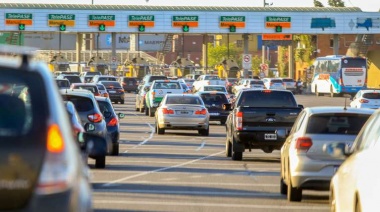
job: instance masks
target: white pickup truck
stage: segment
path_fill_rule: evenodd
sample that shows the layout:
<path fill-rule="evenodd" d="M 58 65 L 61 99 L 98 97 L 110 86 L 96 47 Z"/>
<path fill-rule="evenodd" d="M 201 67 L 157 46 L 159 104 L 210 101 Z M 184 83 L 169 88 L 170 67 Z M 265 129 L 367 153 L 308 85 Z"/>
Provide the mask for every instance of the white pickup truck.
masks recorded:
<path fill-rule="evenodd" d="M 226 81 L 225 80 L 221 80 L 218 76 L 214 75 L 202 75 L 193 83 L 193 87 L 192 89 L 193 93 L 197 92 L 202 86 L 207 85 L 221 85 L 225 86 L 226 85 Z"/>

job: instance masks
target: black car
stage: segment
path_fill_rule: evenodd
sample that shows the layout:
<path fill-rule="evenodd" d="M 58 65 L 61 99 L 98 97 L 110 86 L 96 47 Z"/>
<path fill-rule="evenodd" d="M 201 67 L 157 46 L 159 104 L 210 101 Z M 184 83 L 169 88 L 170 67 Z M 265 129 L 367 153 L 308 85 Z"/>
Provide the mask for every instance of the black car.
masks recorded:
<path fill-rule="evenodd" d="M 118 80 L 118 81 L 122 86 L 125 92 L 136 92 L 137 88 L 139 84 L 139 79 L 136 77 L 120 77 Z"/>
<path fill-rule="evenodd" d="M 106 163 L 106 157 L 107 153 L 111 151 L 112 144 L 107 134 L 106 122 L 101 112 L 93 94 L 87 90 L 71 89 L 69 90 L 61 90 L 62 97 L 66 101 L 71 101 L 75 106 L 75 107 L 83 125 L 92 124 L 94 129 L 85 130 L 90 134 L 97 135 L 104 138 L 104 142 L 98 143 L 93 143 L 92 147 L 89 152 L 89 157 L 95 159 L 95 168 L 104 168 Z"/>
<path fill-rule="evenodd" d="M 86 171 L 87 167 L 83 162 L 79 149 L 72 131 L 71 125 L 58 89 L 50 71 L 44 62 L 31 61 L 31 56 L 23 50 L 18 48 L 11 52 L 12 47 L 2 47 L 0 59 L 0 87 L 2 91 L 0 95 L 0 190 L 0 211 L 52 211 L 56 212 L 71 211 L 92 211 L 92 201 L 91 186 L 89 181 L 90 177 Z M 24 55 L 17 55 L 22 51 Z M 13 55 L 8 57 L 4 55 Z"/>
<path fill-rule="evenodd" d="M 224 92 L 199 92 L 196 94 L 200 95 L 210 115 L 210 121 L 220 121 L 221 125 L 225 124 L 227 118 L 229 113 L 228 111 L 223 110 L 223 104 L 228 104 L 229 102 Z"/>
<path fill-rule="evenodd" d="M 109 95 L 109 97 L 111 101 L 116 103 L 116 105 L 119 101 L 122 104 L 124 104 L 124 98 L 125 94 L 124 90 L 121 86 L 119 82 L 115 81 L 100 81 L 99 83 L 104 85 L 106 88 Z"/>
<path fill-rule="evenodd" d="M 70 84 L 75 83 L 82 83 L 82 81 L 78 75 L 68 74 L 62 74 L 56 77 L 58 78 L 55 79 L 65 79 L 69 80 Z"/>
<path fill-rule="evenodd" d="M 112 155 L 118 155 L 119 153 L 119 137 L 120 133 L 119 124 L 119 118 L 124 118 L 124 114 L 120 113 L 116 114 L 116 113 L 109 98 L 103 97 L 95 97 L 101 111 L 104 117 L 107 124 L 107 133 L 112 142 L 112 149 L 110 153 Z"/>

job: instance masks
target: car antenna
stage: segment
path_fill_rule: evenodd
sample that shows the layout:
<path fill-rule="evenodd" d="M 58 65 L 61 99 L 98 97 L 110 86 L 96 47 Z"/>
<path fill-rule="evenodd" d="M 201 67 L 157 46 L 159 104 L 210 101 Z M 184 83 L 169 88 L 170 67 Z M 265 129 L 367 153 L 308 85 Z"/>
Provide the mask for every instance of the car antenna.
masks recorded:
<path fill-rule="evenodd" d="M 347 98 L 346 96 L 345 99 L 344 108 L 342 109 L 347 110 L 347 104 L 346 106 Z"/>

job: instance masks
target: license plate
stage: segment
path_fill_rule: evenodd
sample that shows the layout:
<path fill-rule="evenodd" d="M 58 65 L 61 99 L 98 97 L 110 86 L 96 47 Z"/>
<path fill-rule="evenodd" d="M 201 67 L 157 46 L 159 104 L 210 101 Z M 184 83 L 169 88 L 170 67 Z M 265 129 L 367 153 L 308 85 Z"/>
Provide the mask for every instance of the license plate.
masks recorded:
<path fill-rule="evenodd" d="M 116 93 L 116 91 L 109 91 L 109 93 Z"/>
<path fill-rule="evenodd" d="M 277 140 L 277 134 L 264 134 L 264 139 L 267 140 Z"/>
<path fill-rule="evenodd" d="M 191 113 L 188 111 L 177 111 L 177 114 L 183 115 L 187 115 Z"/>

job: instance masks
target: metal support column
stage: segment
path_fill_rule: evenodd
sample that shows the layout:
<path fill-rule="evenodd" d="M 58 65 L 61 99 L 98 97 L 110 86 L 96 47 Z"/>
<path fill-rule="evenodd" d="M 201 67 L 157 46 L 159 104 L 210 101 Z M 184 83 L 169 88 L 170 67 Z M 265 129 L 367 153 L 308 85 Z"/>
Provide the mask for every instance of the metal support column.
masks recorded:
<path fill-rule="evenodd" d="M 116 74 L 117 64 L 118 58 L 116 56 L 116 32 L 112 32 L 111 35 L 112 42 L 111 51 L 111 56 L 112 58 L 116 58 L 116 61 L 111 60 L 113 64 L 111 66 L 111 70 L 115 76 Z"/>
<path fill-rule="evenodd" d="M 62 34 L 63 33 L 59 32 L 59 55 L 61 53 L 62 39 Z"/>
<path fill-rule="evenodd" d="M 79 33 L 77 33 L 76 38 L 76 62 L 78 63 L 77 66 L 77 72 L 81 72 L 81 70 L 82 72 L 80 63 L 81 61 L 81 54 L 83 38 L 83 34 Z"/>
<path fill-rule="evenodd" d="M 243 34 L 242 37 L 243 37 L 244 47 L 244 54 L 249 54 L 249 39 L 248 34 Z M 244 69 L 243 73 L 243 77 L 246 78 L 248 78 L 248 69 Z"/>
<path fill-rule="evenodd" d="M 206 34 L 204 35 L 203 36 L 202 53 L 202 64 L 204 72 L 205 73 L 207 73 L 208 65 L 208 35 Z"/>
<path fill-rule="evenodd" d="M 335 55 L 339 55 L 339 36 L 338 34 L 334 34 L 333 37 L 333 54 Z"/>
<path fill-rule="evenodd" d="M 294 52 L 293 45 L 289 45 L 288 47 L 289 63 L 289 76 L 290 78 L 294 78 Z"/>

